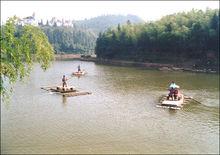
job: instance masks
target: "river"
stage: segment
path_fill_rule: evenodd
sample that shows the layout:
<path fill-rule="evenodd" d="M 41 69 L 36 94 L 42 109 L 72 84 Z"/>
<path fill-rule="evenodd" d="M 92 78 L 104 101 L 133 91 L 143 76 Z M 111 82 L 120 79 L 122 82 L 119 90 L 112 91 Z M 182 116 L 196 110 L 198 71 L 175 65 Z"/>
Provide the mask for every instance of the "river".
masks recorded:
<path fill-rule="evenodd" d="M 194 73 L 184 72 L 170 72 L 127 67 L 121 67 L 95 64 L 94 62 L 68 61 L 55 61 L 49 69 L 45 72 L 36 64 L 30 76 L 23 82 L 17 82 L 14 86 L 14 92 L 9 103 L 1 103 L 1 153 L 5 154 L 12 153 L 30 154 L 37 153 L 45 154 L 54 153 L 88 153 L 95 154 L 100 153 L 117 154 L 121 153 L 178 154 L 178 153 L 185 154 L 189 153 L 199 154 L 214 153 L 219 154 L 219 75 L 213 74 Z M 186 94 L 201 102 L 201 105 L 195 102 L 191 102 L 179 110 L 172 110 L 156 107 L 160 97 L 166 94 L 168 85 L 173 80 L 181 87 L 181 91 Z M 91 95 L 78 96 L 65 98 L 57 94 L 53 94 L 39 88 L 41 87 L 61 84 L 61 77 L 65 74 L 70 78 L 66 84 L 72 85 L 80 90 L 92 92 Z M 89 73 L 80 78 L 69 76 L 72 72 L 77 70 L 78 64 Z"/>

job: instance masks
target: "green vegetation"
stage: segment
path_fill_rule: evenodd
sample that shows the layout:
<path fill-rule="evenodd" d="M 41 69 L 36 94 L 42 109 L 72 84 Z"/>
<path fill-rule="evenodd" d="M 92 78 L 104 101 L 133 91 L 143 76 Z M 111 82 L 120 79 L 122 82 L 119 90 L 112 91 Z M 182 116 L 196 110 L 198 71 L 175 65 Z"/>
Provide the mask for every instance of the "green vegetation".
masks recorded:
<path fill-rule="evenodd" d="M 13 83 L 19 79 L 23 79 L 27 75 L 28 75 L 31 70 L 32 65 L 34 61 L 39 62 L 44 70 L 48 68 L 51 60 L 53 60 L 53 49 L 51 45 L 50 45 L 46 36 L 39 28 L 29 25 L 21 26 L 17 25 L 18 21 L 18 17 L 13 17 L 8 20 L 5 25 L 1 26 L 1 62 L 0 71 L 1 75 L 0 92 L 4 96 L 7 92 L 4 82 L 8 81 L 9 83 Z"/>
<path fill-rule="evenodd" d="M 96 38 L 96 35 L 92 32 L 86 29 L 78 27 L 71 27 L 59 26 L 61 27 L 53 26 L 48 26 L 44 25 L 46 26 L 41 26 L 41 28 L 48 37 L 49 41 L 53 46 L 56 52 L 57 53 L 61 52 L 68 53 L 85 53 L 91 50 L 95 51 L 94 50 Z"/>
<path fill-rule="evenodd" d="M 134 23 L 143 22 L 139 17 L 131 15 L 126 16 L 116 15 L 108 15 L 104 16 L 101 16 L 93 18 L 86 20 L 88 19 L 77 21 L 69 21 L 71 26 L 65 26 L 65 23 L 63 19 L 61 24 L 53 18 L 49 21 L 47 21 L 45 25 L 41 21 L 39 24 L 40 27 L 48 37 L 49 41 L 53 46 L 57 54 L 58 53 L 73 53 L 90 54 L 94 53 L 95 46 L 97 37 L 98 37 L 99 32 L 102 32 L 106 30 L 110 27 L 115 27 L 119 23 L 124 24 L 122 23 L 126 23 L 127 19 Z"/>
<path fill-rule="evenodd" d="M 208 68 L 218 70 L 219 54 L 219 10 L 212 10 L 208 9 L 205 11 L 197 10 L 193 10 L 187 13 L 179 13 L 166 16 L 159 21 L 142 24 L 137 24 L 135 25 L 130 22 L 124 25 L 118 25 L 118 27 L 113 29 L 109 29 L 103 33 L 100 33 L 96 43 L 95 51 L 99 59 L 110 59 L 127 60 L 143 62 L 173 63 L 177 65 L 190 64 L 196 68 Z"/>
<path fill-rule="evenodd" d="M 98 36 L 99 33 L 102 32 L 103 32 L 108 29 L 108 28 L 117 26 L 119 24 L 125 24 L 128 20 L 132 22 L 133 23 L 143 23 L 144 21 L 140 18 L 138 16 L 132 15 L 122 16 L 124 15 L 102 15 L 104 16 L 100 16 L 92 18 L 88 20 L 84 20 L 78 21 L 75 23 L 80 26 L 91 30 Z"/>

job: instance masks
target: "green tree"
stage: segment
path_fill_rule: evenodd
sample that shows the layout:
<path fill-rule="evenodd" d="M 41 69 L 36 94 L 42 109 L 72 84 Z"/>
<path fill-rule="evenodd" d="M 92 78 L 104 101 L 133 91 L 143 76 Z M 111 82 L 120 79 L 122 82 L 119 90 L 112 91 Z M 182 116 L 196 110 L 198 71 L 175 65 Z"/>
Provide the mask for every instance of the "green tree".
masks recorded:
<path fill-rule="evenodd" d="M 182 63 L 187 63 L 192 64 L 192 61 L 199 68 L 204 68 L 218 70 L 219 54 L 219 9 L 212 10 L 208 9 L 205 11 L 192 9 L 192 11 L 174 14 L 162 17 L 160 20 L 153 22 L 142 24 L 131 24 L 129 21 L 125 24 L 106 31 L 102 35 L 98 37 L 96 44 L 95 52 L 98 58 L 105 59 L 116 59 L 138 61 L 144 61 L 164 63 L 171 63 L 175 64 Z"/>
<path fill-rule="evenodd" d="M 88 48 L 94 49 L 95 47 L 95 42 L 97 37 L 94 33 L 89 30 L 77 26 L 73 27 L 55 26 L 41 26 L 40 28 L 44 31 L 48 38 L 50 43 L 53 45 L 57 45 L 55 46 L 54 47 L 55 51 L 59 51 L 67 53 L 85 53 L 85 49 L 90 49 Z"/>
<path fill-rule="evenodd" d="M 34 61 L 36 61 L 41 64 L 42 69 L 46 70 L 49 66 L 51 61 L 54 57 L 53 49 L 51 45 L 50 45 L 46 36 L 40 29 L 31 25 L 19 26 L 17 24 L 19 20 L 16 16 L 8 20 L 5 25 L 1 26 L 1 63 L 0 70 L 1 76 L 0 91 L 3 96 L 7 94 L 7 90 L 4 83 L 5 81 L 9 81 L 9 83 L 15 83 L 18 79 L 22 79 L 30 73 Z"/>
<path fill-rule="evenodd" d="M 117 28 L 118 32 L 122 31 L 121 30 L 121 27 L 119 23 Z"/>

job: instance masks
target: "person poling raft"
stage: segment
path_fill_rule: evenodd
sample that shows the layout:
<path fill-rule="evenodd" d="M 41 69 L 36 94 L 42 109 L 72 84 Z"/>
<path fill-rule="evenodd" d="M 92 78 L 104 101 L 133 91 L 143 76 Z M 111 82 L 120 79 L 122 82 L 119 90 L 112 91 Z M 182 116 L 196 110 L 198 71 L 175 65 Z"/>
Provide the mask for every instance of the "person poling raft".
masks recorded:
<path fill-rule="evenodd" d="M 57 86 L 55 91 L 63 93 L 72 92 L 76 92 L 76 90 L 72 87 L 68 87 L 67 84 L 67 80 L 70 80 L 68 79 L 67 79 L 65 75 L 63 75 L 62 80 L 62 86 Z"/>
<path fill-rule="evenodd" d="M 86 74 L 85 70 L 81 70 L 80 65 L 78 65 L 77 69 L 78 67 L 78 71 L 73 73 L 73 75 L 80 76 Z"/>
<path fill-rule="evenodd" d="M 53 86 L 41 87 L 41 89 L 43 89 L 47 91 L 54 92 L 62 95 L 63 96 L 70 97 L 84 95 L 91 94 L 91 92 L 86 92 L 82 91 L 84 92 L 75 89 L 73 86 L 69 87 L 71 86 L 67 86 L 67 80 L 68 80 L 71 78 L 67 79 L 65 75 L 63 75 L 62 80 L 62 85 L 60 86 Z"/>
<path fill-rule="evenodd" d="M 65 81 L 69 80 L 64 76 L 66 75 L 63 75 L 62 82 L 63 89 L 65 87 L 67 87 L 67 82 Z"/>
<path fill-rule="evenodd" d="M 69 87 L 71 86 L 67 86 L 67 80 L 71 79 L 71 77 L 67 79 L 65 75 L 63 75 L 62 80 L 62 85 L 55 86 L 41 87 L 41 89 L 42 89 L 53 92 L 66 93 L 76 92 L 77 91 L 73 86 Z"/>

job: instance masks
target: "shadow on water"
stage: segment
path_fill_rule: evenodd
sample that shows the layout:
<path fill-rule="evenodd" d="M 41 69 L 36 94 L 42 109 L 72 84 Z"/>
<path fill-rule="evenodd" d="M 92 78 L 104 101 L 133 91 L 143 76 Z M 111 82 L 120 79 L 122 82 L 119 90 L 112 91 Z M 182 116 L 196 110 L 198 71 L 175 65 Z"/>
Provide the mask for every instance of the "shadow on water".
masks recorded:
<path fill-rule="evenodd" d="M 67 104 L 67 97 L 66 96 L 62 96 L 62 100 L 63 106 L 66 106 Z"/>
<path fill-rule="evenodd" d="M 178 113 L 179 109 L 168 109 L 170 115 L 176 115 Z"/>

